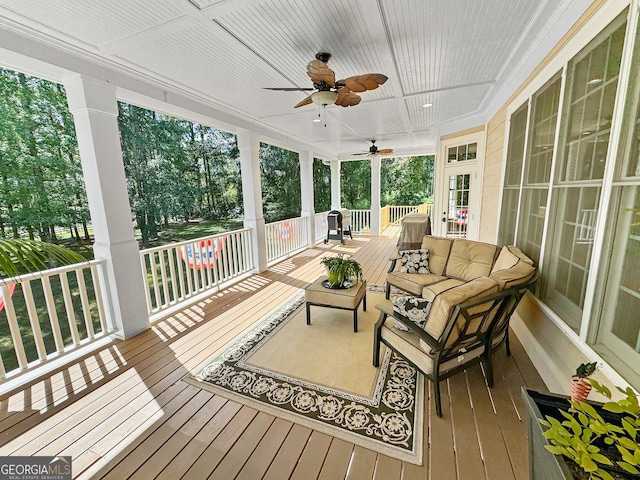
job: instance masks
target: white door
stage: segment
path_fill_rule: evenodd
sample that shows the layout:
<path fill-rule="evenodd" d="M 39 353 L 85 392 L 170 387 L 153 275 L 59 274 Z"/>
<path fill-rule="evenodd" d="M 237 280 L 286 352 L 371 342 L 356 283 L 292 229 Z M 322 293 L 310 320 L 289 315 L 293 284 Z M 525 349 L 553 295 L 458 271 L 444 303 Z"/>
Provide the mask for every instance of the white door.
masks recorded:
<path fill-rule="evenodd" d="M 474 134 L 443 142 L 436 168 L 436 183 L 438 187 L 435 202 L 435 210 L 433 226 L 434 234 L 454 238 L 466 238 L 477 240 L 479 231 L 481 180 L 481 171 L 484 134 L 480 135 Z"/>

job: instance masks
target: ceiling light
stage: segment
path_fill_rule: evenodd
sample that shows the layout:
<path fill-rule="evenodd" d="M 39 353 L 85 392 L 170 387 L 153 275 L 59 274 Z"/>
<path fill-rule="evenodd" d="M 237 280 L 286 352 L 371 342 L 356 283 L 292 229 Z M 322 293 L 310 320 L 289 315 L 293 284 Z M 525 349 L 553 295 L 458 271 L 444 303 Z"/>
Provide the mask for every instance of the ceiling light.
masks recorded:
<path fill-rule="evenodd" d="M 312 94 L 311 98 L 314 104 L 321 105 L 329 105 L 334 104 L 338 96 L 338 92 L 326 91 L 319 91 Z"/>
<path fill-rule="evenodd" d="M 320 113 L 317 118 L 316 116 L 312 121 L 312 122 L 316 123 L 320 123 L 321 122 Z"/>
<path fill-rule="evenodd" d="M 596 85 L 602 82 L 602 79 L 598 78 L 595 78 L 590 80 L 586 83 L 589 85 Z"/>
<path fill-rule="evenodd" d="M 422 105 L 424 108 L 428 108 L 433 106 L 433 103 L 426 103 Z"/>

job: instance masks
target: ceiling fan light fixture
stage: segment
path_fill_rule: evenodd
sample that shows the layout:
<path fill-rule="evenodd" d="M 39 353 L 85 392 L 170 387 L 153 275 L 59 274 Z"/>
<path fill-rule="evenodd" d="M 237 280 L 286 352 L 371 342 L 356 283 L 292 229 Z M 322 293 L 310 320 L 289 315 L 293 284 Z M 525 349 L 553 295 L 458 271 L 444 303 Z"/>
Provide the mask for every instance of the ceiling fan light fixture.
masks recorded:
<path fill-rule="evenodd" d="M 319 105 L 329 105 L 334 104 L 338 96 L 338 92 L 328 91 L 319 91 L 312 94 L 311 98 L 314 104 Z"/>

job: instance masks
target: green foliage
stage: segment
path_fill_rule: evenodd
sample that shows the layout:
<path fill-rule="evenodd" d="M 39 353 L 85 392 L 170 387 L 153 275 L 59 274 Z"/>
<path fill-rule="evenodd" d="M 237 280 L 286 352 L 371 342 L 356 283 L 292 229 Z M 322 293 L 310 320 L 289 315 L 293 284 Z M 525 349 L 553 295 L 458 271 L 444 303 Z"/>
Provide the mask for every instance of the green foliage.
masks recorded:
<path fill-rule="evenodd" d="M 363 273 L 361 265 L 355 260 L 343 254 L 338 254 L 337 256 L 329 257 L 322 257 L 321 260 L 322 265 L 326 268 L 330 278 L 331 286 L 340 286 L 346 280 L 354 278 L 359 281 L 363 281 Z"/>
<path fill-rule="evenodd" d="M 314 210 L 316 213 L 330 211 L 331 209 L 331 170 L 329 165 L 324 165 L 320 159 L 314 159 L 313 171 L 314 195 Z"/>
<path fill-rule="evenodd" d="M 576 375 L 582 377 L 587 377 L 593 374 L 597 368 L 597 362 L 594 362 L 590 363 L 583 363 L 578 366 L 576 370 Z"/>
<path fill-rule="evenodd" d="M 301 190 L 299 157 L 297 153 L 267 144 L 260 144 L 260 160 L 262 196 L 265 221 L 269 223 L 290 218 L 299 217 L 301 212 Z"/>
<path fill-rule="evenodd" d="M 341 163 L 341 198 L 344 208 L 351 209 L 369 209 L 371 205 L 371 169 L 369 160 L 360 160 L 356 161 L 346 161 Z"/>
<path fill-rule="evenodd" d="M 397 157 L 382 160 L 381 169 L 381 205 L 418 205 L 432 200 L 433 194 L 434 166 L 434 156 L 419 156 L 415 157 Z"/>
<path fill-rule="evenodd" d="M 637 396 L 631 388 L 624 389 L 616 387 L 626 397 L 618 401 L 608 401 L 603 406 L 604 410 L 621 415 L 621 426 L 606 422 L 588 402 L 571 402 L 571 406 L 567 411 L 559 410 L 564 419 L 562 422 L 548 415 L 539 421 L 546 429 L 542 434 L 551 444 L 544 447 L 555 455 L 563 455 L 575 462 L 594 479 L 612 480 L 614 478 L 601 467 L 615 465 L 632 474 L 640 474 L 640 409 Z M 588 380 L 598 392 L 611 400 L 611 391 L 605 386 L 592 379 Z M 603 443 L 616 449 L 620 457 L 612 460 L 600 446 Z"/>
<path fill-rule="evenodd" d="M 63 247 L 45 242 L 14 239 L 5 239 L 0 241 L 0 277 L 13 277 L 22 274 L 35 272 L 52 268 L 58 266 L 84 262 L 86 259 L 77 253 Z"/>

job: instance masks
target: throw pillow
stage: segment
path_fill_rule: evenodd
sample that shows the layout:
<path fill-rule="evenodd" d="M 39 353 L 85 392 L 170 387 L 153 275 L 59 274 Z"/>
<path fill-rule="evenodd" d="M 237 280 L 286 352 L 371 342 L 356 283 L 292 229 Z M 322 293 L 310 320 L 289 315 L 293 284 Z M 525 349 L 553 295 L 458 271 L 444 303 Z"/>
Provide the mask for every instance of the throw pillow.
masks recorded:
<path fill-rule="evenodd" d="M 429 250 L 420 250 L 405 250 L 398 252 L 401 256 L 400 261 L 400 272 L 405 273 L 430 274 L 429 265 Z"/>
<path fill-rule="evenodd" d="M 431 307 L 431 303 L 420 297 L 409 296 L 405 295 L 392 295 L 391 300 L 394 311 L 407 318 L 423 329 Z M 403 331 L 410 331 L 407 327 L 396 320 L 394 322 L 394 327 Z"/>

